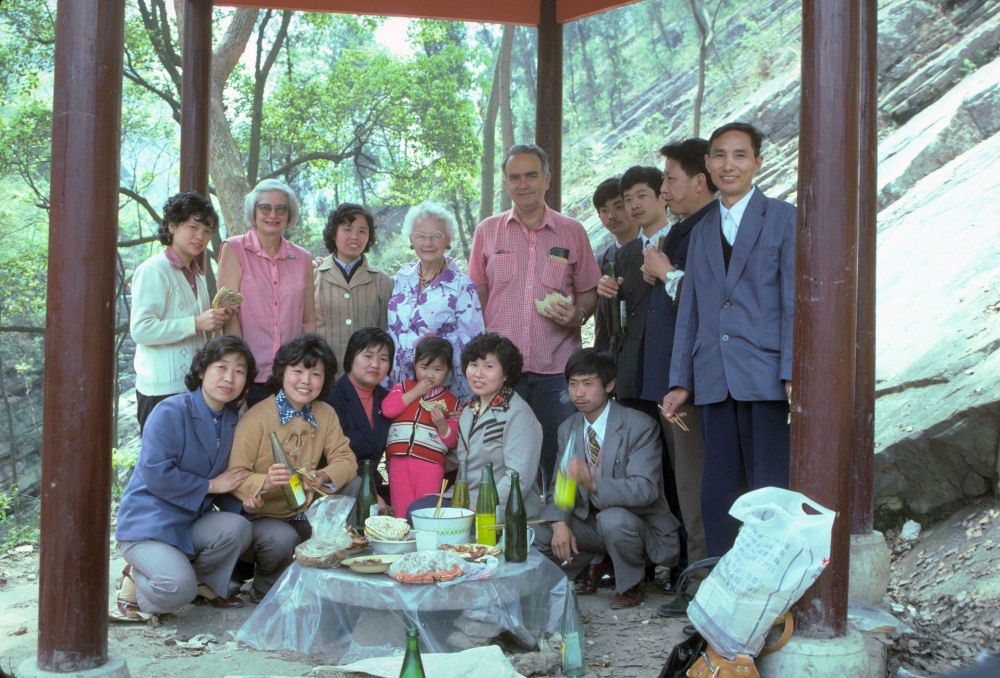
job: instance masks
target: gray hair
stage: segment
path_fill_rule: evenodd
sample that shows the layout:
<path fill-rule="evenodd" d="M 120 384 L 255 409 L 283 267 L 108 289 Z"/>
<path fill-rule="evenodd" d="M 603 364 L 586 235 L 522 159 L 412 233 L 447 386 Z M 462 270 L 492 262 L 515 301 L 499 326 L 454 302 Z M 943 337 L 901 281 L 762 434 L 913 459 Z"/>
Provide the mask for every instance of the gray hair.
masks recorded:
<path fill-rule="evenodd" d="M 442 206 L 432 201 L 426 201 L 410 208 L 405 216 L 401 231 L 402 237 L 409 239 L 416 221 L 423 219 L 434 219 L 442 221 L 444 225 L 444 230 L 450 242 L 457 238 L 457 224 L 452 214 Z"/>
<path fill-rule="evenodd" d="M 289 205 L 287 230 L 295 226 L 299 213 L 299 203 L 293 190 L 285 183 L 276 179 L 264 179 L 259 182 L 245 198 L 244 203 L 244 214 L 246 225 L 251 231 L 256 227 L 254 218 L 255 208 L 259 194 L 265 191 L 280 191 L 285 194 Z"/>
<path fill-rule="evenodd" d="M 534 155 L 539 158 L 541 165 L 543 175 L 548 173 L 549 167 L 549 162 L 547 154 L 542 148 L 535 144 L 515 144 L 509 148 L 504 157 L 501 164 L 501 170 L 505 177 L 506 166 L 509 160 L 513 155 L 522 154 L 529 154 Z"/>

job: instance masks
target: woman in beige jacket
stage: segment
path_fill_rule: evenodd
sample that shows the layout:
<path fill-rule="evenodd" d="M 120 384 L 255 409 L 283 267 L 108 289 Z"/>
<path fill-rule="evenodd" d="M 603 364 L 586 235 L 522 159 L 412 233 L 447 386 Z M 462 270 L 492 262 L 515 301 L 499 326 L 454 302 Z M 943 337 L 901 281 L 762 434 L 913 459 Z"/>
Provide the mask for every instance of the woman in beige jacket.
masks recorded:
<path fill-rule="evenodd" d="M 358 204 L 344 203 L 337 207 L 328 219 L 323 235 L 325 244 L 330 254 L 323 258 L 316 271 L 315 284 L 315 304 L 317 312 L 317 331 L 327 342 L 338 359 L 342 359 L 349 338 L 357 330 L 370 326 L 385 329 L 387 325 L 387 304 L 392 295 L 393 283 L 389 275 L 369 266 L 364 254 L 369 251 L 375 240 L 374 217 L 368 209 Z"/>

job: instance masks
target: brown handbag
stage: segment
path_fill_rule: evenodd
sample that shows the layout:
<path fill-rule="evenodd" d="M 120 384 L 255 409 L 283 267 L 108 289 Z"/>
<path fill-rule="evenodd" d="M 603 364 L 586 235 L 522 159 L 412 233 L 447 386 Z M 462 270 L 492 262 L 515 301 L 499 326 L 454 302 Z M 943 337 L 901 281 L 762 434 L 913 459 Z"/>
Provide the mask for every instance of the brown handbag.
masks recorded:
<path fill-rule="evenodd" d="M 721 656 L 709 644 L 686 673 L 688 678 L 760 678 L 753 657 L 748 654 L 739 654 L 731 660 Z M 780 638 L 773 644 L 762 648 L 758 656 L 765 655 L 780 649 L 788 642 L 794 629 L 793 619 L 790 611 L 775 621 L 775 627 L 779 622 L 784 622 L 784 627 Z"/>

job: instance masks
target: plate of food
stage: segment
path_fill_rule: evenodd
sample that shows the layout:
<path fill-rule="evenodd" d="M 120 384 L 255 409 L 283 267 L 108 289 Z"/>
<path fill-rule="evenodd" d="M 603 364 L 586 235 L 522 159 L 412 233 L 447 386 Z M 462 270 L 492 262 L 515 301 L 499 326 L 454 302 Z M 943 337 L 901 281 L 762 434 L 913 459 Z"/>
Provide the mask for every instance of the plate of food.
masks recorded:
<path fill-rule="evenodd" d="M 438 550 L 404 554 L 389 567 L 387 574 L 402 583 L 415 584 L 429 584 L 447 581 L 462 576 L 470 566 L 466 564 L 454 554 Z"/>
<path fill-rule="evenodd" d="M 386 572 L 394 561 L 402 556 L 399 554 L 375 554 L 377 555 L 359 556 L 347 559 L 342 561 L 341 565 L 349 568 L 356 572 L 364 574 L 376 574 Z"/>
<path fill-rule="evenodd" d="M 495 556 L 501 554 L 501 549 L 497 547 L 487 545 L 471 543 L 457 545 L 447 544 L 443 544 L 438 547 L 438 550 L 444 551 L 452 553 L 465 560 L 475 561 L 487 556 Z"/>
<path fill-rule="evenodd" d="M 388 516 L 373 516 L 366 519 L 364 531 L 366 536 L 371 543 L 374 551 L 379 554 L 394 554 L 416 551 L 416 539 L 411 535 L 409 524 L 405 519 Z"/>

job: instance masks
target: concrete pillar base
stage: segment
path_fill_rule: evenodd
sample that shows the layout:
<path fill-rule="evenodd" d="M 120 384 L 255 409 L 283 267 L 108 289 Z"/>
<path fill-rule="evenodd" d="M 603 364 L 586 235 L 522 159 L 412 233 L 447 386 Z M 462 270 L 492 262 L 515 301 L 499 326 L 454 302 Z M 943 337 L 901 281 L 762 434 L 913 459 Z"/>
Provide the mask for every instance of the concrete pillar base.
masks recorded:
<path fill-rule="evenodd" d="M 851 535 L 848 592 L 848 599 L 870 605 L 879 605 L 887 592 L 890 576 L 890 553 L 882 533 L 877 530 L 867 534 Z"/>
<path fill-rule="evenodd" d="M 827 639 L 814 639 L 793 635 L 787 645 L 777 652 L 757 658 L 756 662 L 761 678 L 787 678 L 791 676 L 807 676 L 811 678 L 854 678 L 877 675 L 870 665 L 862 634 L 850 628 L 845 636 Z M 886 671 L 883 665 L 881 676 Z"/>
<path fill-rule="evenodd" d="M 37 657 L 30 657 L 19 665 L 15 675 L 19 678 L 131 678 L 125 659 L 111 656 L 103 665 L 90 669 L 72 672 L 52 672 L 40 669 L 37 663 Z"/>

